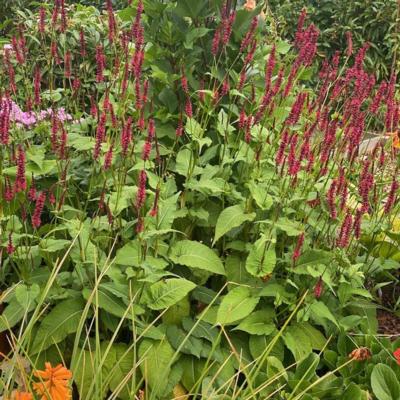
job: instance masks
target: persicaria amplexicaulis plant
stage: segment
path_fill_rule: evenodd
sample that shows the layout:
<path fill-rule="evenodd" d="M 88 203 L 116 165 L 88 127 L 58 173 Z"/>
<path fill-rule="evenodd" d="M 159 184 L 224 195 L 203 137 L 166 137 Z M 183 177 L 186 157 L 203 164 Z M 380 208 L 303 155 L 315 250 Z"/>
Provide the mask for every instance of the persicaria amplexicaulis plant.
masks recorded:
<path fill-rule="evenodd" d="M 198 316 L 198 304 L 208 299 L 208 293 L 231 293 L 236 283 L 255 302 L 252 311 L 265 304 L 280 311 L 270 322 L 275 330 L 291 311 L 290 306 L 306 293 L 303 317 L 308 321 L 308 307 L 321 301 L 339 310 L 337 288 L 343 283 L 362 286 L 361 278 L 368 268 L 354 272 L 358 266 L 372 264 L 380 249 L 368 248 L 380 233 L 390 231 L 399 207 L 395 135 L 399 128 L 399 102 L 394 71 L 389 82 L 378 82 L 364 64 L 369 45 L 354 50 L 349 33 L 347 53 L 321 60 L 318 51 L 318 30 L 302 12 L 293 46 L 270 37 L 264 18 L 229 6 L 236 2 L 225 2 L 213 18 L 185 15 L 187 9 L 163 4 L 180 24 L 169 24 L 140 1 L 123 13 L 117 13 L 107 0 L 103 14 L 88 15 L 85 25 L 63 1 L 56 1 L 53 7 L 40 7 L 34 24 L 27 24 L 11 38 L 10 47 L 0 53 L 0 153 L 2 213 L 1 242 L 14 269 L 7 264 L 4 272 L 19 279 L 20 258 L 30 266 L 21 276 L 31 283 L 38 279 L 35 268 L 51 271 L 62 251 L 65 256 L 65 279 L 59 281 L 61 297 L 74 291 L 74 299 L 82 297 L 81 289 L 94 286 L 100 269 L 110 287 L 115 284 L 112 295 L 125 306 L 134 300 L 139 312 L 131 318 L 147 324 L 144 314 L 159 316 L 159 311 L 177 303 L 157 304 L 158 292 L 174 278 L 192 287 L 179 298 L 190 310 L 185 317 Z M 378 135 L 374 151 L 365 142 L 372 128 Z M 215 308 L 208 316 L 211 326 L 226 323 L 211 319 L 223 315 Z M 103 321 L 107 331 L 116 325 L 112 319 Z M 41 46 L 37 46 L 30 36 L 39 35 Z M 239 324 L 240 319 L 227 322 L 228 327 Z M 180 43 L 185 31 L 193 34 Z M 124 334 L 131 335 L 130 327 L 124 325 Z M 90 24 L 96 25 L 97 33 L 94 37 Z M 155 34 L 155 26 L 167 27 Z M 352 265 L 352 276 L 344 266 Z"/>

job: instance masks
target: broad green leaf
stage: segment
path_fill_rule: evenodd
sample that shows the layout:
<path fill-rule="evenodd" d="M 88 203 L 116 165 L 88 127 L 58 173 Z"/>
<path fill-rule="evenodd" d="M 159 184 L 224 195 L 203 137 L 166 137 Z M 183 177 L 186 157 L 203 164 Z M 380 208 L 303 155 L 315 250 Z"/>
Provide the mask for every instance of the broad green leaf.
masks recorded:
<path fill-rule="evenodd" d="M 318 264 L 322 264 L 326 265 L 330 263 L 333 257 L 333 256 L 332 252 L 330 252 L 322 250 L 311 250 L 311 249 L 303 252 L 303 253 L 300 257 L 297 262 L 297 267 L 302 266 Z"/>
<path fill-rule="evenodd" d="M 68 143 L 69 145 L 77 150 L 84 151 L 92 150 L 93 149 L 95 144 L 95 140 L 93 137 L 87 136 L 83 136 L 75 132 L 70 132 L 68 136 Z"/>
<path fill-rule="evenodd" d="M 137 190 L 137 186 L 123 186 L 120 191 L 114 192 L 111 193 L 106 200 L 111 211 L 114 216 L 118 215 L 125 209 L 131 206 L 136 196 Z"/>
<path fill-rule="evenodd" d="M 147 385 L 149 385 L 152 391 L 152 395 L 159 397 L 163 392 L 167 384 L 167 378 L 169 375 L 171 369 L 170 362 L 174 354 L 174 351 L 170 344 L 165 340 L 161 341 L 156 341 L 144 339 L 139 346 L 140 367 L 142 374 L 145 378 Z"/>
<path fill-rule="evenodd" d="M 179 348 L 181 353 L 192 355 L 198 358 L 202 355 L 207 356 L 207 354 L 202 353 L 206 350 L 211 351 L 211 345 L 203 341 L 202 339 L 191 336 L 193 335 L 188 336 L 186 332 L 179 328 L 175 325 L 170 325 L 167 329 L 167 337 L 170 343 L 175 350 Z"/>
<path fill-rule="evenodd" d="M 42 239 L 40 243 L 40 249 L 43 251 L 50 252 L 50 253 L 59 251 L 64 249 L 71 244 L 71 240 L 60 239 L 56 239 L 48 238 L 46 239 Z"/>
<path fill-rule="evenodd" d="M 72 368 L 74 382 L 76 383 L 77 389 L 81 399 L 87 400 L 91 384 L 87 384 L 94 380 L 97 373 L 101 375 L 101 372 L 97 372 L 98 370 L 95 365 L 95 353 L 81 349 L 79 349 L 76 361 Z M 105 397 L 108 387 L 104 385 L 102 388 L 103 392 L 102 397 Z"/>
<path fill-rule="evenodd" d="M 200 360 L 195 357 L 187 355 L 183 355 L 180 359 L 180 364 L 181 362 L 183 368 L 182 383 L 189 393 L 193 388 L 199 381 L 202 377 L 202 372 L 204 369 L 206 362 L 205 358 Z"/>
<path fill-rule="evenodd" d="M 205 339 L 212 343 L 214 343 L 218 339 L 219 333 L 218 329 L 209 324 L 202 320 L 198 321 L 193 320 L 187 317 L 182 320 L 182 325 L 186 332 L 191 332 L 191 335 L 195 337 Z"/>
<path fill-rule="evenodd" d="M 26 313 L 25 307 L 21 305 L 18 301 L 12 301 L 6 306 L 4 310 L 0 316 L 0 333 L 14 327 L 18 323 L 23 319 Z"/>
<path fill-rule="evenodd" d="M 172 278 L 164 281 L 156 282 L 150 287 L 149 292 L 148 307 L 155 310 L 159 310 L 167 308 L 177 303 L 181 300 L 192 290 L 197 286 L 194 283 L 182 278 Z"/>
<path fill-rule="evenodd" d="M 269 379 L 273 379 L 277 377 L 278 375 L 282 375 L 282 379 L 287 380 L 288 378 L 288 374 L 286 373 L 284 365 L 282 363 L 277 357 L 273 356 L 269 356 L 266 358 L 267 368 L 267 376 Z"/>
<path fill-rule="evenodd" d="M 186 123 L 185 128 L 185 130 L 189 136 L 191 136 L 197 139 L 199 139 L 203 136 L 204 132 L 204 130 L 201 126 L 195 119 L 191 118 L 189 118 Z"/>
<path fill-rule="evenodd" d="M 304 332 L 298 325 L 294 325 L 286 328 L 283 334 L 283 339 L 286 346 L 292 353 L 296 361 L 299 362 L 310 354 L 312 350 L 312 346 L 311 341 L 306 332 Z"/>
<path fill-rule="evenodd" d="M 115 263 L 119 265 L 132 266 L 139 266 L 141 262 L 141 247 L 139 241 L 135 240 L 129 242 L 120 249 L 116 253 Z"/>
<path fill-rule="evenodd" d="M 366 392 L 362 390 L 359 386 L 358 387 L 354 382 L 350 383 L 346 390 L 344 391 L 343 396 L 341 400 L 368 400 L 368 398 Z"/>
<path fill-rule="evenodd" d="M 283 231 L 289 236 L 299 236 L 304 230 L 299 223 L 292 221 L 287 218 L 281 218 L 273 225 L 277 228 L 278 228 Z"/>
<path fill-rule="evenodd" d="M 317 321 L 321 319 L 326 319 L 332 322 L 338 327 L 339 325 L 336 319 L 330 310 L 323 302 L 319 301 L 315 301 L 314 303 L 309 306 L 310 313 L 313 318 Z"/>
<path fill-rule="evenodd" d="M 128 345 L 124 343 L 113 343 L 108 352 L 103 365 L 103 376 L 108 383 L 109 381 L 109 389 L 112 391 L 119 391 L 118 398 L 124 400 L 130 400 L 134 395 L 132 387 L 133 379 L 135 375 L 138 371 L 135 365 L 134 352 L 128 348 Z M 104 354 L 109 342 L 103 342 L 102 345 L 104 349 Z M 128 380 L 125 379 L 130 375 L 132 377 Z M 123 383 L 121 392 L 120 390 L 122 381 Z"/>
<path fill-rule="evenodd" d="M 208 3 L 205 1 L 182 0 L 178 0 L 177 5 L 175 9 L 175 12 L 182 17 L 189 17 L 194 19 L 201 15 L 202 11 L 207 7 Z"/>
<path fill-rule="evenodd" d="M 203 27 L 197 27 L 199 28 L 194 28 L 190 30 L 186 36 L 184 45 L 186 49 L 193 49 L 193 43 L 200 38 L 206 35 L 210 30 L 210 29 Z"/>
<path fill-rule="evenodd" d="M 264 310 L 260 310 L 252 313 L 243 320 L 241 322 L 234 330 L 239 330 L 244 331 L 252 335 L 269 335 L 276 331 L 276 328 L 274 324 L 271 320 L 271 317 Z"/>
<path fill-rule="evenodd" d="M 186 188 L 202 193 L 208 196 L 217 196 L 225 191 L 226 181 L 221 178 L 216 178 L 210 179 L 206 178 L 202 178 L 199 180 L 193 179 L 189 180 L 186 184 Z"/>
<path fill-rule="evenodd" d="M 262 237 L 252 245 L 252 246 L 249 254 L 246 261 L 246 268 L 248 272 L 252 275 L 257 277 L 261 277 L 265 276 L 269 274 L 274 270 L 276 263 L 276 255 L 274 246 Z"/>
<path fill-rule="evenodd" d="M 126 314 L 124 317 L 128 319 L 133 317 L 131 311 L 126 313 L 127 307 L 122 300 L 104 288 L 99 286 L 97 293 L 93 296 L 92 301 L 93 305 L 98 307 L 102 309 L 111 314 L 121 318 Z M 89 299 L 92 293 L 92 290 L 86 288 L 82 290 L 82 294 L 85 300 Z"/>
<path fill-rule="evenodd" d="M 371 386 L 374 394 L 378 400 L 396 400 L 400 399 L 400 384 L 398 379 L 394 371 L 387 365 L 381 363 L 374 366 L 372 371 L 371 378 Z"/>
<path fill-rule="evenodd" d="M 40 289 L 39 285 L 35 284 L 29 287 L 23 284 L 16 286 L 15 293 L 15 297 L 20 304 L 25 310 L 29 310 L 35 303 L 36 298 L 37 298 L 40 293 Z"/>
<path fill-rule="evenodd" d="M 179 264 L 208 271 L 217 274 L 225 275 L 224 267 L 220 259 L 215 252 L 205 245 L 195 241 L 184 240 L 175 243 L 171 249 L 170 258 L 175 264 Z"/>
<path fill-rule="evenodd" d="M 218 309 L 217 318 L 217 323 L 222 325 L 227 324 L 238 321 L 246 317 L 254 310 L 257 305 L 259 301 L 259 297 L 252 297 L 250 290 L 246 287 L 236 287 L 229 292 L 223 299 Z"/>
<path fill-rule="evenodd" d="M 187 176 L 191 166 L 191 162 L 193 161 L 192 156 L 193 158 L 192 152 L 187 148 L 182 148 L 178 153 L 176 157 L 176 162 L 174 170 L 179 174 L 186 177 Z M 201 169 L 197 166 L 196 166 L 193 171 L 192 176 L 195 176 L 201 173 Z"/>
<path fill-rule="evenodd" d="M 255 217 L 255 213 L 246 214 L 243 209 L 240 205 L 236 205 L 224 209 L 219 216 L 217 222 L 215 230 L 215 235 L 213 243 L 214 243 L 220 238 L 234 228 L 238 227 L 246 221 L 252 221 Z"/>
<path fill-rule="evenodd" d="M 49 347 L 54 344 L 58 343 L 65 339 L 68 335 L 74 333 L 76 330 L 80 321 L 84 307 L 84 302 L 80 297 L 75 299 L 71 299 L 60 302 L 51 310 L 49 314 L 45 316 L 40 325 L 34 338 L 31 350 L 32 355 Z"/>
<path fill-rule="evenodd" d="M 303 360 L 297 365 L 294 377 L 297 381 L 302 379 L 306 381 L 312 381 L 315 375 L 316 370 L 318 366 L 320 359 L 318 355 L 314 353 L 310 353 L 307 358 Z"/>
<path fill-rule="evenodd" d="M 250 184 L 249 187 L 251 194 L 257 205 L 259 207 L 263 210 L 268 210 L 272 207 L 273 203 L 273 201 L 272 196 L 268 194 L 266 189 L 259 184 L 255 183 Z"/>
<path fill-rule="evenodd" d="M 163 314 L 162 319 L 164 324 L 170 324 L 177 325 L 181 324 L 182 320 L 190 315 L 191 309 L 191 305 L 188 296 L 186 296 L 177 303 L 169 307 Z"/>
<path fill-rule="evenodd" d="M 326 343 L 324 336 L 316 329 L 307 323 L 299 323 L 294 325 L 287 327 L 283 333 L 283 339 L 286 345 L 292 353 L 296 361 L 298 362 L 309 355 L 313 349 L 318 350 L 322 350 L 322 349 Z"/>

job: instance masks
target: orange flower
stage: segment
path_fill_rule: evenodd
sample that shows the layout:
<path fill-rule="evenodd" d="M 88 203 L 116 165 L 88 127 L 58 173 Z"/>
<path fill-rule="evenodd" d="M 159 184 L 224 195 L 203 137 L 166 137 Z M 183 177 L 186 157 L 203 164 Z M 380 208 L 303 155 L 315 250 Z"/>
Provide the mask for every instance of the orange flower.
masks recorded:
<path fill-rule="evenodd" d="M 393 353 L 393 357 L 394 356 L 398 365 L 400 365 L 400 348 L 396 349 Z"/>
<path fill-rule="evenodd" d="M 392 137 L 392 147 L 398 149 L 400 148 L 400 140 L 399 136 L 400 132 L 389 132 L 386 134 L 390 137 Z"/>
<path fill-rule="evenodd" d="M 349 358 L 350 358 L 357 361 L 363 361 L 368 360 L 372 356 L 371 352 L 368 348 L 364 347 L 361 347 L 354 350 L 350 353 Z"/>
<path fill-rule="evenodd" d="M 49 362 L 45 362 L 45 371 L 35 371 L 34 375 L 42 380 L 38 383 L 33 383 L 33 387 L 37 394 L 41 396 L 41 400 L 67 400 L 71 399 L 71 392 L 68 386 L 68 382 L 72 377 L 72 373 L 66 368 L 60 364 L 53 368 Z"/>
<path fill-rule="evenodd" d="M 11 397 L 15 400 L 33 400 L 33 395 L 30 393 L 26 392 L 14 391 L 13 393 L 13 397 Z"/>
<path fill-rule="evenodd" d="M 254 0 L 247 0 L 244 6 L 244 9 L 248 11 L 251 11 L 255 9 L 256 5 L 256 1 Z"/>

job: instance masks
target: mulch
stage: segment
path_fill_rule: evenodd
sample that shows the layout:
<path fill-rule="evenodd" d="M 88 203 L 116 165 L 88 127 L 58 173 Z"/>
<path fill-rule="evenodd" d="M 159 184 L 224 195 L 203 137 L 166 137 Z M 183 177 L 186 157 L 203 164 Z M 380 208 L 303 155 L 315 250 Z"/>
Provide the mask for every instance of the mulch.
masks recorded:
<path fill-rule="evenodd" d="M 392 340 L 395 340 L 400 337 L 400 317 L 391 312 L 382 309 L 378 309 L 377 311 L 378 327 L 379 325 L 378 332 L 379 334 L 390 335 Z"/>

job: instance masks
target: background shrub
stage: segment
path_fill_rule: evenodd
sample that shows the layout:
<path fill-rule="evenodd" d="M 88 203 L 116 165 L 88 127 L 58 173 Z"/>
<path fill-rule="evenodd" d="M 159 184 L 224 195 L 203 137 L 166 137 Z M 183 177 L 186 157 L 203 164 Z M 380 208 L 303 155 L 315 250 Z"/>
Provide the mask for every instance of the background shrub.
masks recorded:
<path fill-rule="evenodd" d="M 324 50 L 331 55 L 337 50 L 344 51 L 346 47 L 346 32 L 351 30 L 355 46 L 360 47 L 366 42 L 371 43 L 371 48 L 366 58 L 367 67 L 377 73 L 378 80 L 389 75 L 400 44 L 398 1 L 394 0 L 358 0 L 354 1 L 340 0 L 269 0 L 268 3 L 273 14 L 277 18 L 278 32 L 284 37 L 293 39 L 296 29 L 298 16 L 302 8 L 306 8 L 311 21 L 317 25 L 321 32 L 320 45 L 320 51 Z"/>

